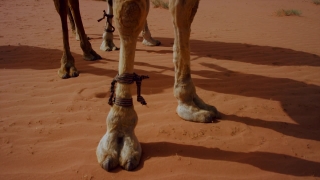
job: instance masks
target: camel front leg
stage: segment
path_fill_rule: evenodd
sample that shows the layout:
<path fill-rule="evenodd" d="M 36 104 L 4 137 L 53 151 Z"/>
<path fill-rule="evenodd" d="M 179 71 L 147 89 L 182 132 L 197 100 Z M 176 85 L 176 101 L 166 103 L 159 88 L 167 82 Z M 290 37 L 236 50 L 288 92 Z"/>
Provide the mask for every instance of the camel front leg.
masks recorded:
<path fill-rule="evenodd" d="M 131 83 L 126 83 L 126 79 L 132 80 L 134 73 L 134 61 L 137 38 L 143 27 L 144 26 L 147 14 L 147 0 L 118 0 L 114 2 L 115 21 L 116 26 L 119 31 L 120 39 L 121 42 L 118 73 L 117 77 L 122 77 L 118 82 L 117 87 L 115 92 L 116 96 L 107 118 L 107 129 L 106 133 L 101 139 L 96 151 L 97 158 L 99 163 L 105 170 L 109 171 L 115 168 L 119 163 L 125 170 L 132 170 L 137 167 L 140 161 L 141 153 L 141 147 L 134 132 L 134 129 L 137 123 L 138 119 L 132 103 Z"/>
<path fill-rule="evenodd" d="M 115 29 L 114 28 L 112 25 L 113 13 L 113 0 L 108 0 L 107 21 L 106 19 L 105 27 L 105 31 L 102 36 L 103 38 L 102 45 L 101 43 L 100 50 L 105 51 L 110 51 L 119 50 L 119 48 L 115 46 L 115 45 L 113 42 L 113 33 Z"/>
<path fill-rule="evenodd" d="M 171 0 L 169 5 L 173 20 L 175 37 L 173 49 L 173 60 L 175 68 L 175 72 L 174 95 L 178 101 L 177 113 L 181 118 L 189 121 L 198 122 L 211 122 L 215 120 L 219 115 L 219 114 L 215 107 L 208 105 L 201 100 L 196 93 L 196 90 L 191 77 L 190 60 L 190 48 L 189 43 L 191 28 L 191 24 L 198 8 L 199 0 Z"/>

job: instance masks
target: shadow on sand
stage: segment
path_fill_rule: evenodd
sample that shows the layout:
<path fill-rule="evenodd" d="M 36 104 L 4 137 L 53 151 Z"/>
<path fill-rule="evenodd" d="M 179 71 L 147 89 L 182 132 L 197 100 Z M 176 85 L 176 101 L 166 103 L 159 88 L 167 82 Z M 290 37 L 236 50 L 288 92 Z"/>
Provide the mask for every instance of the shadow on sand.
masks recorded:
<path fill-rule="evenodd" d="M 283 109 L 296 124 L 289 124 L 277 121 L 271 122 L 261 119 L 255 119 L 247 117 L 241 117 L 234 115 L 222 115 L 224 120 L 239 122 L 252 126 L 268 128 L 286 135 L 298 138 L 320 141 L 319 126 L 320 128 L 320 114 L 319 110 L 320 104 L 320 87 L 318 86 L 286 78 L 276 78 L 231 71 L 216 64 L 214 59 L 229 60 L 261 65 L 280 66 L 320 66 L 320 57 L 316 55 L 283 48 L 233 43 L 211 42 L 207 41 L 191 40 L 191 47 L 196 46 L 204 46 L 198 51 L 192 51 L 193 60 L 203 57 L 209 57 L 213 60 L 200 64 L 213 70 L 192 71 L 192 73 L 204 78 L 200 79 L 194 78 L 195 85 L 199 88 L 220 93 L 229 94 L 266 99 L 271 99 L 279 102 Z M 319 177 L 320 164 L 318 163 L 298 158 L 275 153 L 257 152 L 251 152 L 247 153 L 226 151 L 215 148 L 209 148 L 197 146 L 177 144 L 165 142 L 159 143 L 146 143 L 142 144 L 144 155 L 140 168 L 143 167 L 143 163 L 147 157 L 163 157 L 175 155 L 177 149 L 181 149 L 180 156 L 216 160 L 229 161 L 253 165 L 264 170 L 268 171 L 297 176 L 315 176 Z M 52 69 L 54 74 L 59 67 L 62 51 L 53 49 L 25 46 L 0 46 L 0 69 L 32 69 L 37 70 Z M 136 72 L 140 74 L 148 74 L 153 80 L 144 82 L 144 88 L 147 95 L 148 89 L 152 89 L 152 94 L 160 93 L 173 86 L 173 81 L 174 74 L 169 76 L 162 73 L 165 70 L 173 71 L 173 68 L 167 67 L 155 63 L 135 62 L 136 65 L 161 69 L 158 71 L 145 71 L 137 68 Z M 105 59 L 98 62 L 106 65 L 106 68 L 89 66 L 94 62 L 83 61 L 81 55 L 77 54 L 73 54 L 76 61 L 76 65 L 80 72 L 95 75 L 113 78 L 117 72 L 107 67 L 108 61 L 115 62 L 118 60 L 110 59 Z M 157 38 L 162 42 L 163 46 L 172 46 L 173 39 L 167 38 Z M 264 87 L 254 84 L 257 82 L 268 84 L 269 89 L 261 89 Z M 158 53 L 164 53 L 155 47 L 151 52 Z M 27 58 L 29 53 L 33 54 L 34 59 Z M 299 167 L 305 167 L 304 171 L 299 171 Z M 25 54 L 25 56 L 17 57 L 16 54 Z M 238 88 L 225 88 L 231 85 Z"/>
<path fill-rule="evenodd" d="M 271 172 L 296 176 L 309 176 L 320 177 L 319 169 L 320 167 L 320 163 L 307 160 L 291 156 L 281 154 L 264 152 L 238 152 L 222 150 L 218 148 L 210 148 L 199 146 L 180 144 L 173 143 L 167 142 L 155 142 L 153 143 L 141 143 L 142 147 L 144 153 L 142 158 L 141 163 L 137 170 L 143 168 L 144 162 L 151 158 L 156 157 L 169 157 L 176 156 L 189 157 L 199 159 L 217 161 L 226 161 L 245 164 L 254 166 L 260 169 Z"/>

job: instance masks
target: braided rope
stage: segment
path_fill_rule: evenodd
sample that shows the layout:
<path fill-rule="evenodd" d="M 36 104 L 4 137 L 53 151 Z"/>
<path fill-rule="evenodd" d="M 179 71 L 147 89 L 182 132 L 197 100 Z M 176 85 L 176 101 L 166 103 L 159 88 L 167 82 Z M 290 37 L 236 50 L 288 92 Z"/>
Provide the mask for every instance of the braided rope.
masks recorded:
<path fill-rule="evenodd" d="M 118 105 L 119 106 L 125 107 L 129 107 L 133 105 L 133 101 L 132 98 L 128 99 L 122 98 L 115 98 L 115 100 L 114 104 Z"/>
<path fill-rule="evenodd" d="M 133 106 L 133 103 L 132 98 L 128 99 L 116 97 L 115 92 L 115 86 L 118 81 L 118 83 L 127 84 L 131 84 L 135 82 L 136 82 L 137 88 L 137 101 L 141 103 L 143 105 L 147 105 L 146 101 L 145 100 L 141 95 L 141 86 L 142 80 L 149 78 L 150 77 L 142 75 L 140 76 L 135 73 L 132 74 L 128 73 L 124 73 L 120 75 L 118 75 L 116 76 L 111 83 L 110 93 L 110 97 L 108 103 L 108 104 L 112 106 L 114 104 L 119 105 L 117 106 L 128 107 Z"/>

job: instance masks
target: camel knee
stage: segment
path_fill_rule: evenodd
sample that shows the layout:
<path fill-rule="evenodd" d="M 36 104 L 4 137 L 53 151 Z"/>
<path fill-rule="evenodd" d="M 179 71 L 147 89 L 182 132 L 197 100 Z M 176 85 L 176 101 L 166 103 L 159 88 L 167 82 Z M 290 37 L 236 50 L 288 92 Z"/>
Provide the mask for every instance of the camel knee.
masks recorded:
<path fill-rule="evenodd" d="M 173 17 L 174 18 L 173 23 L 179 27 L 189 27 L 192 22 L 196 14 L 198 8 L 199 2 L 199 0 L 187 0 L 189 1 L 183 0 L 170 0 L 169 7 L 171 13 Z"/>
<path fill-rule="evenodd" d="M 124 36 L 133 36 L 131 35 L 136 34 L 138 35 L 142 30 L 144 26 L 146 20 L 147 12 L 147 0 L 135 0 L 137 1 L 131 0 L 127 0 L 129 1 L 122 2 L 116 1 L 114 5 L 115 13 L 116 26 L 118 27 L 120 33 Z"/>

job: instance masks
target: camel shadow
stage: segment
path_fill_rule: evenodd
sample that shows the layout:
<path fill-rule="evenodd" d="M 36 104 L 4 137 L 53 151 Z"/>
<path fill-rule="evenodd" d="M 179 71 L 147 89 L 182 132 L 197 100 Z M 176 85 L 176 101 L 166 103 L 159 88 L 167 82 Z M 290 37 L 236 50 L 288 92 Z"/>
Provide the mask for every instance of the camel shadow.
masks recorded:
<path fill-rule="evenodd" d="M 269 129 L 278 132 L 287 136 L 310 140 L 320 141 L 319 134 L 319 128 L 315 127 L 308 126 L 304 124 L 297 124 L 282 122 L 278 120 L 279 121 L 268 121 L 256 118 L 245 117 L 241 117 L 236 115 L 226 115 L 222 113 L 222 117 L 223 121 L 231 121 L 245 124 L 249 126 L 259 127 Z"/>
<path fill-rule="evenodd" d="M 207 57 L 215 59 L 224 60 L 229 60 L 248 63 L 260 65 L 285 66 L 320 66 L 320 56 L 315 54 L 284 48 L 279 47 L 265 46 L 254 45 L 241 43 L 229 43 L 214 41 L 208 41 L 202 40 L 190 39 L 190 55 L 195 56 L 192 60 L 196 60 L 202 57 Z M 173 38 L 158 37 L 157 39 L 161 41 L 161 46 L 166 47 L 172 47 L 174 40 Z M 156 50 L 148 50 L 148 52 L 163 53 Z"/>
<path fill-rule="evenodd" d="M 143 167 L 145 162 L 154 157 L 173 157 L 177 156 L 184 157 L 189 157 L 199 159 L 217 161 L 225 161 L 246 164 L 251 165 L 263 170 L 271 172 L 296 176 L 309 176 L 320 177 L 319 169 L 320 167 L 320 163 L 307 160 L 292 156 L 281 154 L 265 152 L 238 152 L 222 150 L 218 148 L 211 148 L 199 146 L 180 144 L 173 143 L 169 142 L 154 142 L 152 143 L 141 143 L 143 151 L 142 159 L 137 171 Z"/>
<path fill-rule="evenodd" d="M 60 68 L 60 61 L 63 51 L 56 49 L 49 49 L 37 47 L 21 45 L 19 46 L 0 46 L 0 68 L 5 69 L 26 69 L 43 70 L 50 69 L 54 70 L 53 74 L 56 75 L 56 71 Z M 108 64 L 107 59 L 103 59 L 98 61 L 87 61 L 83 60 L 83 56 L 79 54 L 71 52 L 74 58 L 76 66 L 79 70 L 80 74 L 87 73 L 99 76 L 107 76 L 110 74 L 114 74 L 109 76 L 111 77 L 118 72 L 107 68 Z M 91 67 L 92 64 L 97 62 L 101 63 L 103 68 L 97 67 Z M 32 54 L 32 56 L 28 57 L 29 54 Z"/>
<path fill-rule="evenodd" d="M 220 93 L 239 95 L 247 97 L 255 97 L 279 102 L 283 111 L 293 120 L 298 124 L 289 124 L 281 122 L 281 119 L 276 119 L 276 121 L 270 122 L 263 120 L 240 117 L 233 115 L 224 116 L 225 118 L 233 121 L 242 122 L 246 124 L 261 127 L 269 128 L 281 133 L 295 137 L 320 141 L 320 138 L 318 133 L 319 129 L 319 121 L 320 114 L 318 110 L 319 109 L 320 95 L 320 87 L 315 85 L 310 84 L 285 78 L 274 78 L 251 74 L 246 74 L 232 71 L 212 63 L 201 63 L 201 65 L 208 67 L 212 69 L 207 71 L 203 70 L 199 71 L 192 71 L 192 73 L 205 78 L 194 78 L 195 85 L 203 89 Z M 270 88 L 266 89 L 266 86 L 260 86 L 259 84 L 268 84 Z M 264 107 L 270 110 L 270 115 L 272 115 L 272 108 L 268 107 Z M 213 83 L 216 86 L 208 86 Z M 238 88 L 230 88 L 231 86 Z"/>

